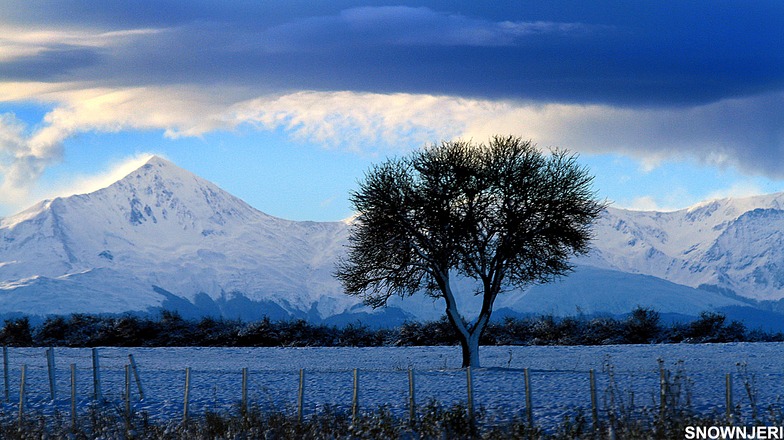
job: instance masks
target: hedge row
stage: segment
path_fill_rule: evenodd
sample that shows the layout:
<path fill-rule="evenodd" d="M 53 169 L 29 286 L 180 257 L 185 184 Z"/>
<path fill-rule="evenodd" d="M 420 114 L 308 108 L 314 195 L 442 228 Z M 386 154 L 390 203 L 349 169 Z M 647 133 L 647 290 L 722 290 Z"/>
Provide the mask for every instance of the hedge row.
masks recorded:
<path fill-rule="evenodd" d="M 80 314 L 50 317 L 35 327 L 27 317 L 6 320 L 0 334 L 0 344 L 10 346 L 56 346 L 79 347 L 110 346 L 146 346 L 155 347 L 178 346 L 408 346 L 455 345 L 457 341 L 449 323 L 444 319 L 428 322 L 409 322 L 393 329 L 373 329 L 358 323 L 341 327 L 313 324 L 300 320 L 274 322 L 267 318 L 254 322 L 208 318 L 188 321 L 175 313 L 164 311 L 157 318 L 129 315 L 112 317 Z M 658 313 L 650 309 L 638 308 L 625 318 L 602 317 L 598 318 L 574 317 L 557 318 L 549 315 L 519 319 L 509 318 L 489 325 L 480 342 L 484 345 L 585 345 L 762 341 L 784 341 L 784 335 L 748 330 L 740 321 L 727 322 L 726 317 L 718 313 L 704 313 L 696 320 L 686 323 L 663 324 Z"/>

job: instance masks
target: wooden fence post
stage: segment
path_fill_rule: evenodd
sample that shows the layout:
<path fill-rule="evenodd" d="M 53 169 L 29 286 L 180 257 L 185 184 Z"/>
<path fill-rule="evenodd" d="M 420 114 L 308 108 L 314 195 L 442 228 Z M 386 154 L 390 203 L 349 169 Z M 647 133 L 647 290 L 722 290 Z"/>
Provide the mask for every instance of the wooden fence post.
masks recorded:
<path fill-rule="evenodd" d="M 242 370 L 241 395 L 241 411 L 243 416 L 247 414 L 248 402 L 248 367 L 243 367 Z"/>
<path fill-rule="evenodd" d="M 593 423 L 594 431 L 598 432 L 599 428 L 598 407 L 597 393 L 596 384 L 595 373 L 594 369 L 589 369 L 590 389 L 590 393 L 592 412 Z"/>
<path fill-rule="evenodd" d="M 303 419 L 304 394 L 304 369 L 299 369 L 299 380 L 298 395 L 297 404 L 298 408 L 297 417 L 299 423 L 302 423 Z"/>
<path fill-rule="evenodd" d="M 7 346 L 3 346 L 3 359 L 4 381 L 4 396 L 5 402 L 10 402 L 10 382 L 9 361 L 8 350 Z"/>
<path fill-rule="evenodd" d="M 54 349 L 55 348 L 51 347 L 46 350 L 47 367 L 51 399 L 53 402 L 56 398 L 56 389 L 55 372 Z"/>
<path fill-rule="evenodd" d="M 140 400 L 144 400 L 145 397 L 138 369 L 133 354 L 128 354 L 131 369 L 136 382 L 140 398 Z"/>
<path fill-rule="evenodd" d="M 415 391 L 414 374 L 413 369 L 409 368 L 408 372 L 409 394 L 409 422 L 412 426 L 416 419 Z"/>
<path fill-rule="evenodd" d="M 359 382 L 358 369 L 355 368 L 353 371 L 353 382 L 352 405 L 352 423 L 356 425 L 358 415 L 359 403 L 358 404 L 359 392 Z"/>
<path fill-rule="evenodd" d="M 20 390 L 19 398 L 18 413 L 18 423 L 20 430 L 22 426 L 24 418 L 25 389 L 26 379 L 26 373 L 27 365 L 23 364 L 21 367 Z"/>
<path fill-rule="evenodd" d="M 732 405 L 733 407 L 732 384 L 732 377 L 730 372 L 725 375 L 725 382 L 726 394 L 725 398 L 726 410 L 726 416 L 728 421 L 731 421 L 733 416 L 733 410 Z"/>
<path fill-rule="evenodd" d="M 71 400 L 71 423 L 72 431 L 76 429 L 77 422 L 76 399 L 76 364 L 72 363 L 70 365 L 70 379 L 71 387 L 70 394 Z"/>
<path fill-rule="evenodd" d="M 186 367 L 185 374 L 186 372 L 185 381 L 184 399 L 183 416 L 183 422 L 187 422 L 188 418 L 190 385 L 191 367 Z"/>
<path fill-rule="evenodd" d="M 124 365 L 125 372 L 124 391 L 124 396 L 125 410 L 126 416 L 130 414 L 131 391 L 131 368 L 129 364 Z"/>
<path fill-rule="evenodd" d="M 3 385 L 5 385 L 5 401 L 10 403 L 11 399 L 11 373 L 8 369 L 8 348 L 3 344 Z"/>
<path fill-rule="evenodd" d="M 130 364 L 125 364 L 125 378 L 124 401 L 125 407 L 124 409 L 126 432 L 129 432 L 131 428 L 131 368 Z"/>
<path fill-rule="evenodd" d="M 467 406 L 469 422 L 470 425 L 473 426 L 474 420 L 474 401 L 473 396 L 472 377 L 471 368 L 469 365 L 466 369 L 466 374 L 467 396 Z"/>
<path fill-rule="evenodd" d="M 525 401 L 527 420 L 530 427 L 533 427 L 533 418 L 531 389 L 530 380 L 529 369 L 525 367 L 524 372 Z"/>
<path fill-rule="evenodd" d="M 93 380 L 93 385 L 94 391 L 93 396 L 95 401 L 100 402 L 102 399 L 100 375 L 99 357 L 97 348 L 93 348 L 92 351 Z"/>
<path fill-rule="evenodd" d="M 663 420 L 666 413 L 667 385 L 667 373 L 663 366 L 664 362 L 660 358 L 659 362 L 660 374 L 660 418 Z"/>

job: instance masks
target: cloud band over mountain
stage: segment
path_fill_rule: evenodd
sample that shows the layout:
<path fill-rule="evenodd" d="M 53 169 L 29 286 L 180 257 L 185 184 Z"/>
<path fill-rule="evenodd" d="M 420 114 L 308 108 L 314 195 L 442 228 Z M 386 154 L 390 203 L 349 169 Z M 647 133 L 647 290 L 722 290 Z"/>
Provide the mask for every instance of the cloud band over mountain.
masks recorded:
<path fill-rule="evenodd" d="M 4 197 L 23 196 L 26 187 L 62 156 L 63 141 L 79 133 L 158 130 L 170 137 L 194 136 L 241 127 L 287 132 L 292 138 L 360 152 L 397 152 L 440 139 L 462 136 L 482 139 L 496 132 L 510 132 L 535 139 L 541 145 L 558 145 L 589 153 L 620 153 L 651 163 L 670 158 L 690 157 L 705 163 L 734 166 L 750 174 L 784 177 L 777 163 L 784 159 L 784 60 L 780 48 L 784 10 L 779 2 L 688 3 L 669 1 L 638 5 L 615 1 L 584 2 L 514 2 L 508 5 L 439 2 L 435 0 L 392 6 L 377 2 L 187 2 L 77 2 L 3 2 L 0 14 L 0 101 L 10 105 L 32 102 L 47 109 L 43 119 L 30 124 L 0 109 L 0 172 Z"/>

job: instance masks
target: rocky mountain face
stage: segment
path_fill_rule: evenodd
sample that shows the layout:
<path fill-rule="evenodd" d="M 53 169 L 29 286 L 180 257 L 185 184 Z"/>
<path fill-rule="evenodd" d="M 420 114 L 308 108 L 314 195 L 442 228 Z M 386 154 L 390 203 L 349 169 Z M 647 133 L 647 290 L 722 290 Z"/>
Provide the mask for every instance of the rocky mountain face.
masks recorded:
<path fill-rule="evenodd" d="M 139 169 L 111 186 L 93 193 L 45 201 L 17 215 L 0 221 L 0 310 L 7 312 L 48 313 L 141 311 L 186 302 L 219 308 L 218 303 L 240 298 L 259 303 L 268 302 L 273 314 L 315 313 L 319 317 L 340 313 L 357 302 L 343 295 L 337 295 L 340 286 L 331 276 L 335 254 L 340 253 L 347 226 L 342 223 L 293 222 L 268 216 L 210 183 L 156 156 Z M 72 300 L 81 297 L 79 291 L 95 293 L 76 305 Z"/>
<path fill-rule="evenodd" d="M 107 188 L 88 194 L 44 201 L 21 213 L 0 220 L 0 315 L 149 312 L 163 308 L 176 309 L 188 316 L 209 315 L 257 319 L 264 314 L 276 319 L 299 317 L 318 322 L 349 322 L 353 320 L 394 324 L 406 319 L 437 319 L 443 312 L 442 304 L 422 296 L 393 301 L 387 309 L 373 311 L 363 306 L 357 298 L 345 296 L 333 275 L 335 261 L 344 250 L 349 224 L 342 222 L 294 222 L 266 215 L 207 181 L 156 156 L 139 169 Z M 639 212 L 609 208 L 595 226 L 594 250 L 576 260 L 577 272 L 561 281 L 499 296 L 495 307 L 499 314 L 540 313 L 624 313 L 636 306 L 652 307 L 664 313 L 696 316 L 700 311 L 761 306 L 749 300 L 778 300 L 784 297 L 784 206 L 784 193 L 750 198 L 717 200 L 676 212 Z M 480 306 L 467 286 L 457 286 L 467 316 Z"/>
<path fill-rule="evenodd" d="M 761 300 L 778 300 L 784 298 L 784 215 L 784 193 L 740 199 L 726 199 L 707 202 L 688 209 L 672 212 L 637 212 L 610 208 L 597 224 L 594 251 L 586 258 L 580 259 L 583 264 L 626 272 L 649 275 L 687 286 L 719 289 L 749 298 Z"/>

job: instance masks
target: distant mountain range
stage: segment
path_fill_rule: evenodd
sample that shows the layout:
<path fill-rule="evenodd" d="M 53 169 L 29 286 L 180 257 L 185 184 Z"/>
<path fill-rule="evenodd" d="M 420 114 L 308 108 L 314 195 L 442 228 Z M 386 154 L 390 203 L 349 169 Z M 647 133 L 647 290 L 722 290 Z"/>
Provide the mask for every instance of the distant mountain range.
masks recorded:
<path fill-rule="evenodd" d="M 372 325 L 395 324 L 412 319 L 436 319 L 443 314 L 443 305 L 423 296 L 394 300 L 386 309 L 370 310 L 355 297 L 345 296 L 333 275 L 335 260 L 344 252 L 349 226 L 348 222 L 299 222 L 280 219 L 262 213 L 213 184 L 161 158 L 153 157 L 142 167 L 108 187 L 92 193 L 44 201 L 14 216 L 0 219 L 0 316 L 87 313 L 144 313 L 169 308 L 191 317 L 206 315 L 257 320 L 263 314 L 275 319 L 299 318 L 336 324 L 360 320 Z M 670 317 L 693 317 L 704 311 L 719 311 L 744 320 L 748 325 L 776 329 L 784 328 L 784 315 L 779 315 L 784 294 L 784 193 L 749 198 L 716 200 L 675 212 L 641 212 L 609 208 L 594 227 L 593 252 L 575 260 L 577 271 L 558 282 L 500 295 L 496 303 L 496 316 L 514 316 L 527 313 L 578 314 L 624 314 L 636 306 L 651 307 Z M 480 306 L 467 282 L 458 282 L 463 309 L 468 316 Z"/>

